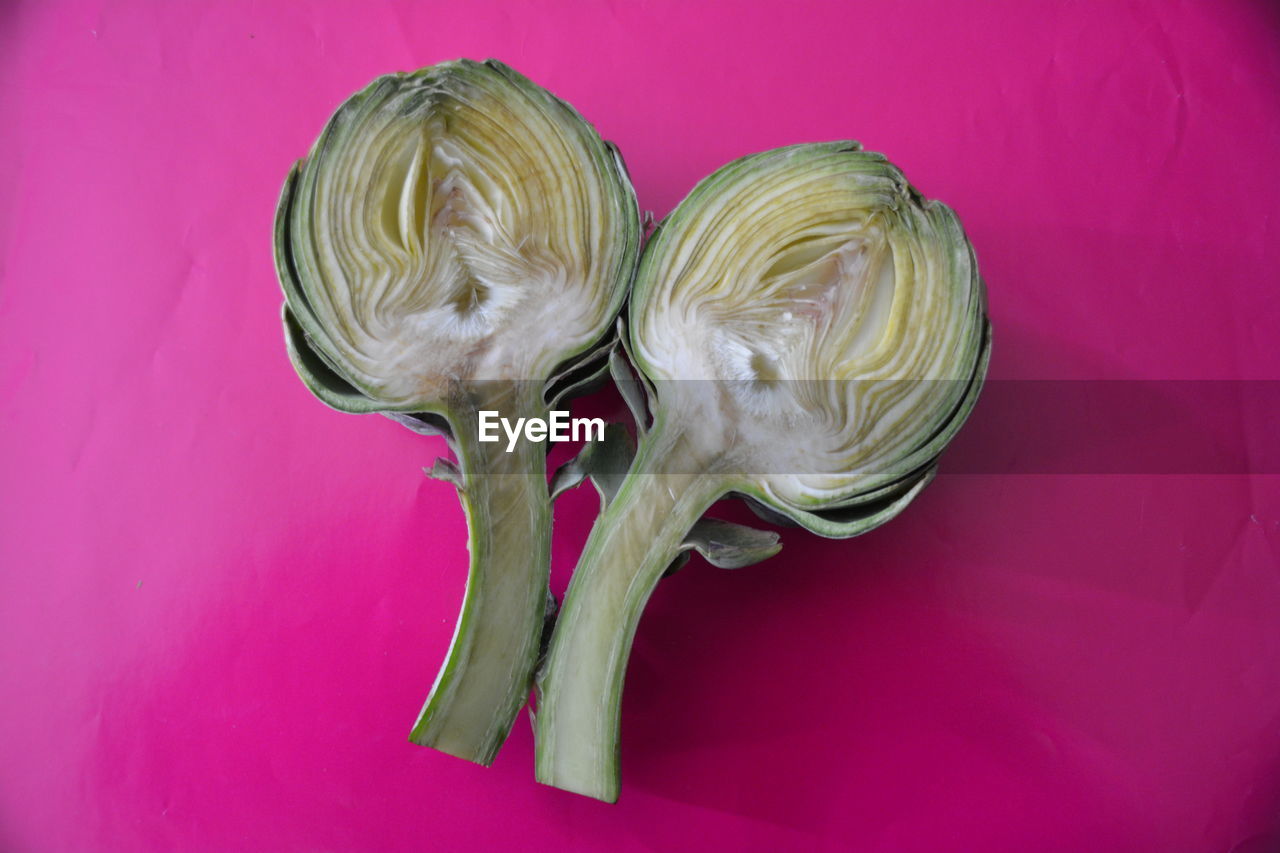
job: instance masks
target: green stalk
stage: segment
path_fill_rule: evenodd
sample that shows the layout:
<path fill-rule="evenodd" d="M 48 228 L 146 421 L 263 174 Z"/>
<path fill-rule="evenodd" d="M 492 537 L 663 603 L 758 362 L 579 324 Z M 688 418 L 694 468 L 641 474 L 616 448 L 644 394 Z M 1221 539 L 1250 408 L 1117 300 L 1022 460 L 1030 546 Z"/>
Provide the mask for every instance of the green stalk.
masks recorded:
<path fill-rule="evenodd" d="M 541 782 L 612 803 L 619 793 L 619 739 L 621 696 L 627 662 L 641 613 L 658 581 L 679 553 L 685 536 L 711 504 L 728 490 L 728 480 L 711 472 L 714 461 L 693 447 L 683 430 L 671 430 L 672 438 L 661 437 L 667 432 L 656 425 L 642 439 L 624 485 L 595 524 L 573 576 L 539 679 L 539 700 L 536 719 L 536 778 Z"/>
<path fill-rule="evenodd" d="M 546 446 L 520 438 L 509 453 L 505 434 L 497 442 L 478 441 L 478 411 L 495 409 L 508 419 L 548 416 L 545 404 L 526 382 L 518 390 L 508 383 L 476 383 L 482 387 L 464 393 L 454 406 L 453 443 L 461 474 L 459 492 L 466 513 L 469 537 L 470 565 L 463 603 L 447 658 L 410 735 L 410 740 L 486 766 L 491 764 L 527 697 L 540 646 L 548 591 L 550 556 L 551 503 L 546 482 Z"/>

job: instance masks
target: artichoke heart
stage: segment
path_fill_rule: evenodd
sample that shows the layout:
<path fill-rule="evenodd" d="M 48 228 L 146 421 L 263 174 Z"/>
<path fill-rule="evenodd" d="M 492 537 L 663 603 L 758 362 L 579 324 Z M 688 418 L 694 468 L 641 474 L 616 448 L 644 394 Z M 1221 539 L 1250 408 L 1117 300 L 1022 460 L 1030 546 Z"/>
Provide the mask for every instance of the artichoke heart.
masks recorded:
<path fill-rule="evenodd" d="M 794 146 L 741 159 L 711 176 L 674 212 L 647 248 L 633 298 L 631 351 L 637 365 L 652 381 L 663 407 L 688 430 L 712 434 L 701 441 L 716 448 L 721 466 L 742 477 L 741 490 L 803 521 L 806 511 L 845 503 L 925 470 L 963 421 L 976 397 L 987 350 L 985 295 L 969 245 L 952 210 L 937 201 L 926 202 L 881 155 L 861 151 L 855 143 Z"/>
<path fill-rule="evenodd" d="M 617 154 L 570 107 L 500 63 L 461 61 L 381 78 L 340 106 L 301 167 L 281 241 L 296 274 L 286 284 L 287 301 L 312 345 L 352 387 L 382 406 L 400 411 L 436 410 L 451 380 L 546 380 L 558 365 L 596 343 L 624 298 L 638 246 L 639 227 L 634 194 Z"/>

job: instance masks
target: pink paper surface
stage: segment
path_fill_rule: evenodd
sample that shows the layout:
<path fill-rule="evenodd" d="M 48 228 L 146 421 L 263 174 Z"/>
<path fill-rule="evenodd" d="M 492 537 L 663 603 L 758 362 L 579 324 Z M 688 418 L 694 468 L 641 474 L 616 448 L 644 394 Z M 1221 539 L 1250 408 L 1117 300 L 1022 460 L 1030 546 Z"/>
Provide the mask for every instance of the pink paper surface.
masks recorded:
<path fill-rule="evenodd" d="M 625 153 L 643 208 L 664 215 L 700 177 L 735 156 L 792 142 L 852 138 L 889 155 L 922 190 L 960 212 L 990 288 L 995 380 L 1280 380 L 1280 14 L 1272 3 L 342 3 L 25 3 L 0 10 L 0 701 L 0 851 L 384 851 L 486 849 L 985 851 L 1276 851 L 1280 843 L 1280 468 L 1051 471 L 1031 463 L 944 473 L 900 519 L 860 539 L 838 543 L 787 530 L 780 557 L 734 573 L 695 562 L 659 587 L 639 629 L 623 706 L 623 799 L 614 807 L 535 784 L 526 719 L 489 770 L 407 743 L 406 735 L 450 639 L 466 567 L 464 519 L 451 487 L 420 474 L 445 447 L 382 418 L 339 415 L 312 399 L 286 361 L 269 243 L 281 181 L 339 101 L 380 74 L 463 56 L 500 58 L 571 102 Z M 557 505 L 554 587 L 562 591 L 596 508 L 586 488 Z M 1035 455 L 1042 429 L 979 407 L 963 440 Z M 1241 383 L 1239 407 L 1215 410 L 1253 459 L 1276 438 L 1243 398 L 1268 385 Z"/>

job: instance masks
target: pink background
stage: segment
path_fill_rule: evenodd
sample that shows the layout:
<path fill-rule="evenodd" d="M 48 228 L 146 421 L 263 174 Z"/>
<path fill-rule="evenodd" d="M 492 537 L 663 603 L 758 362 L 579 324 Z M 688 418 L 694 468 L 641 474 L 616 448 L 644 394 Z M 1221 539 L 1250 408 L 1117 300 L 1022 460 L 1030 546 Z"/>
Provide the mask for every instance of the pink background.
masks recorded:
<path fill-rule="evenodd" d="M 377 75 L 461 56 L 501 58 L 573 103 L 625 152 L 643 207 L 661 216 L 704 174 L 737 155 L 793 142 L 853 137 L 891 156 L 923 191 L 960 211 L 989 284 L 998 379 L 1280 379 L 1280 15 L 1270 3 L 504 3 L 23 3 L 0 10 L 0 851 L 391 851 L 433 849 L 1132 851 L 1274 851 L 1280 839 L 1280 476 L 944 474 L 899 521 L 853 542 L 827 542 L 790 530 L 778 559 L 734 573 L 695 563 L 659 588 L 640 628 L 624 703 L 623 798 L 614 808 L 533 783 L 531 732 L 524 718 L 489 771 L 407 743 L 406 735 L 449 640 L 465 576 L 465 529 L 452 488 L 419 473 L 444 446 L 380 418 L 338 415 L 311 398 L 285 359 L 269 243 L 278 186 L 339 101 Z M 595 507 L 583 489 L 558 505 L 554 585 L 562 589 Z"/>

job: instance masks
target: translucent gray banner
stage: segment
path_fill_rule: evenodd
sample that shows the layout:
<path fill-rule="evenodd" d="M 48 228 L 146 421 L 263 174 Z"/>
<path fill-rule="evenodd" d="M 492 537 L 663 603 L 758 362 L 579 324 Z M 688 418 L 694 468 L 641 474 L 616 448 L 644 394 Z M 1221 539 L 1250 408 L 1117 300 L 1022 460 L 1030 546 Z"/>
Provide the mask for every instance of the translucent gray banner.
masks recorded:
<path fill-rule="evenodd" d="M 1280 474 L 1280 380 L 987 380 L 970 416 L 941 456 L 939 471 L 945 474 L 1120 474 L 1223 475 Z M 780 452 L 751 454 L 737 459 L 743 474 L 812 474 L 810 462 L 797 463 L 787 444 L 813 444 L 815 434 L 842 431 L 841 421 L 874 425 L 887 394 L 906 398 L 916 392 L 933 400 L 960 401 L 965 397 L 967 382 L 894 382 L 892 387 L 867 382 L 682 380 L 655 383 L 654 391 L 669 420 L 700 424 L 708 440 L 728 447 L 758 442 L 762 435 L 774 435 Z M 603 390 L 573 403 L 573 414 L 631 424 L 631 417 L 618 394 Z M 949 414 L 939 409 L 931 420 L 941 432 L 948 430 Z M 868 469 L 868 473 L 897 468 L 902 455 Z M 476 383 L 481 398 L 495 400 L 492 383 Z M 809 403 L 840 399 L 841 405 L 812 408 Z M 909 455 L 914 448 L 903 444 L 898 450 Z M 632 390 L 644 396 L 638 383 Z"/>

